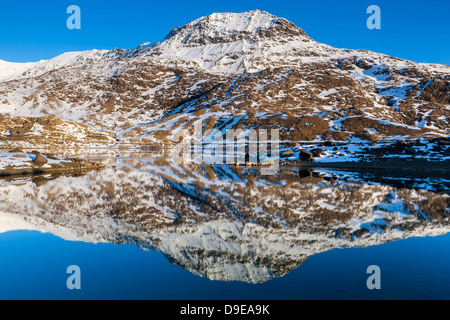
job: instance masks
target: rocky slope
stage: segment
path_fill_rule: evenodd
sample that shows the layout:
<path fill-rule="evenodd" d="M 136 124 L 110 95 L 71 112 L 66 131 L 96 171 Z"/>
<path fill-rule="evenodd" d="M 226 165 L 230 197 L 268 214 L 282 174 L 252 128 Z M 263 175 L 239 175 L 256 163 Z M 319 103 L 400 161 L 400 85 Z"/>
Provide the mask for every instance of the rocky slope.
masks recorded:
<path fill-rule="evenodd" d="M 97 147 L 114 146 L 117 142 L 111 133 L 105 132 L 99 132 L 88 126 L 75 122 L 70 122 L 62 120 L 54 116 L 32 117 L 12 117 L 0 114 L 0 141 L 2 149 L 21 148 L 31 149 L 44 147 L 48 149 L 52 149 L 80 147 Z"/>
<path fill-rule="evenodd" d="M 179 137 L 208 140 L 206 131 L 216 129 L 224 135 L 227 129 L 279 129 L 281 141 L 292 141 L 294 148 L 300 142 L 334 142 L 369 145 L 376 141 L 390 144 L 395 140 L 445 141 L 449 129 L 450 105 L 450 66 L 416 63 L 364 50 L 339 49 L 314 41 L 301 29 L 285 19 L 276 17 L 264 11 L 255 10 L 243 13 L 216 13 L 172 30 L 161 42 L 154 44 L 146 43 L 133 50 L 92 51 L 66 54 L 52 60 L 28 64 L 15 64 L 0 62 L 0 113 L 14 117 L 39 117 L 53 115 L 65 121 L 76 122 L 103 133 L 102 142 L 108 144 L 112 135 L 123 142 L 172 144 L 179 142 Z M 0 137 L 0 145 L 5 144 L 10 130 L 6 129 Z M 447 143 L 443 143 L 445 150 L 437 151 L 436 157 L 446 157 Z"/>

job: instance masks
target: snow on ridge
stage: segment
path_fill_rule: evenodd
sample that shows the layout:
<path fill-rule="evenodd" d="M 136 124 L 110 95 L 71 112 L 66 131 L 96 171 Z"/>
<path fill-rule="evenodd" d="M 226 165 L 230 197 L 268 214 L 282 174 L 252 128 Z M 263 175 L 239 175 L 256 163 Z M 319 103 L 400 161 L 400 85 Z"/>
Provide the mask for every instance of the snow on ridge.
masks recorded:
<path fill-rule="evenodd" d="M 276 16 L 262 10 L 253 10 L 241 13 L 226 12 L 213 14 L 199 18 L 181 27 L 174 29 L 161 41 L 155 44 L 146 42 L 134 49 L 95 50 L 80 52 L 68 52 L 49 60 L 26 63 L 13 63 L 0 60 L 0 82 L 10 80 L 38 76 L 46 72 L 70 65 L 83 60 L 97 57 L 104 58 L 108 56 L 112 58 L 140 59 L 144 58 L 166 64 L 180 64 L 189 67 L 199 68 L 214 73 L 223 74 L 260 71 L 270 66 L 285 66 L 296 67 L 299 63 L 319 62 L 325 59 L 364 58 L 372 58 L 379 63 L 385 63 L 387 67 L 402 68 L 418 65 L 425 67 L 430 71 L 448 72 L 450 67 L 437 64 L 420 64 L 400 59 L 391 59 L 391 57 L 366 50 L 358 50 L 340 49 L 314 41 L 306 35 L 303 30 L 288 20 Z M 280 23 L 281 27 L 266 37 L 267 32 Z M 359 74 L 363 78 L 367 78 L 368 74 Z"/>
<path fill-rule="evenodd" d="M 42 60 L 37 62 L 17 63 L 0 60 L 0 82 L 30 77 L 38 76 L 50 71 L 58 69 L 75 63 L 80 60 L 85 60 L 102 56 L 109 52 L 108 50 L 97 50 L 93 50 L 74 52 L 67 52 L 48 60 Z"/>
<path fill-rule="evenodd" d="M 273 26 L 280 18 L 277 17 L 265 11 L 258 10 L 246 11 L 248 12 L 238 13 L 231 12 L 221 13 L 214 13 L 208 16 L 202 17 L 188 24 L 190 26 L 194 26 L 194 27 L 203 22 L 209 22 L 214 28 L 214 32 L 231 32 L 235 31 L 240 32 L 245 31 L 250 32 L 254 32 L 261 28 L 267 29 Z"/>

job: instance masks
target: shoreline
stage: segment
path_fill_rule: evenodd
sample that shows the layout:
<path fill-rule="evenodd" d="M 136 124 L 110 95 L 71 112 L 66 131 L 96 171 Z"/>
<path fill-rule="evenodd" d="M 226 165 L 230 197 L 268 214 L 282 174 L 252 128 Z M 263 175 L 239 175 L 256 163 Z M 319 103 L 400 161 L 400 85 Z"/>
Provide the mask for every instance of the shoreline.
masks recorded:
<path fill-rule="evenodd" d="M 438 160 L 415 159 L 393 158 L 387 159 L 379 159 L 371 161 L 337 162 L 326 162 L 304 161 L 298 161 L 286 162 L 281 164 L 282 167 L 291 167 L 314 168 L 330 168 L 352 170 L 350 169 L 371 170 L 395 170 L 408 171 L 412 170 L 416 171 L 418 169 L 425 171 L 450 171 L 450 160 L 444 160 L 436 161 Z"/>
<path fill-rule="evenodd" d="M 88 171 L 97 170 L 105 168 L 105 165 L 101 163 L 93 162 L 77 158 L 59 158 L 54 156 L 33 151 L 29 153 L 18 149 L 7 152 L 0 152 L 0 178 L 15 176 L 17 176 L 51 174 L 59 174 L 70 173 L 75 174 L 84 173 Z"/>
<path fill-rule="evenodd" d="M 9 169 L 0 171 L 0 178 L 10 177 L 15 176 L 26 176 L 30 175 L 34 176 L 46 174 L 74 174 L 85 173 L 90 171 L 97 170 L 105 168 L 105 165 L 101 164 L 97 164 L 95 165 L 87 165 L 83 167 L 79 166 L 75 166 L 71 167 L 70 166 L 62 168 L 29 168 Z"/>
<path fill-rule="evenodd" d="M 347 171 L 373 171 L 382 172 L 384 171 L 392 173 L 395 171 L 403 174 L 412 173 L 414 176 L 419 175 L 443 175 L 450 180 L 450 159 L 443 155 L 446 159 L 442 160 L 421 158 L 407 157 L 400 155 L 392 154 L 390 158 L 382 158 L 370 157 L 370 159 L 364 158 L 333 162 L 331 158 L 325 160 L 318 158 L 313 158 L 310 160 L 292 160 L 279 158 L 279 168 L 321 169 L 337 169 Z M 16 175 L 33 175 L 57 173 L 78 173 L 95 169 L 101 169 L 105 167 L 105 164 L 90 161 L 86 158 L 94 156 L 90 154 L 83 155 L 78 152 L 77 158 L 71 156 L 64 158 L 65 156 L 57 158 L 45 152 L 59 153 L 57 149 L 42 148 L 43 153 L 36 151 L 27 151 L 19 149 L 9 150 L 0 150 L 0 177 Z M 86 150 L 89 151 L 109 152 L 107 151 L 115 152 L 117 157 L 122 152 L 128 152 L 147 153 L 147 152 L 141 148 L 136 148 L 136 146 L 129 146 L 126 148 L 96 148 L 78 149 L 78 151 Z M 48 158 L 49 165 L 40 166 L 33 163 L 33 156 L 38 154 Z M 273 164 L 265 163 L 249 164 L 241 163 L 239 167 L 270 168 Z M 154 152 L 148 152 L 148 153 L 167 158 L 172 158 L 168 153 Z M 72 151 L 68 154 L 77 154 L 76 150 L 63 148 L 59 152 Z M 13 160 L 13 156 L 27 159 L 27 163 Z M 10 161 L 10 164 L 4 164 L 2 169 L 2 163 L 5 159 Z M 205 164 L 216 165 L 221 165 L 218 163 L 210 163 L 206 160 Z M 233 167 L 237 164 L 229 164 Z"/>

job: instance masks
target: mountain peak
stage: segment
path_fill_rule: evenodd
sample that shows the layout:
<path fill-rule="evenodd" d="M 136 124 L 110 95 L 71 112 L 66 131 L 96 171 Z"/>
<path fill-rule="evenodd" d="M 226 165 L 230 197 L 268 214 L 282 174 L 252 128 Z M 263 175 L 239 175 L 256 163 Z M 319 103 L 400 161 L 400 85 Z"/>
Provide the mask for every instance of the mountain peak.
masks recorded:
<path fill-rule="evenodd" d="M 305 32 L 293 23 L 283 18 L 277 17 L 265 11 L 257 10 L 254 10 L 241 13 L 234 13 L 230 12 L 224 13 L 214 13 L 208 16 L 202 17 L 181 27 L 174 29 L 166 36 L 165 41 L 174 41 L 182 45 L 192 46 L 230 42 L 245 40 L 249 42 L 254 42 L 266 39 L 289 39 L 301 36 L 309 38 Z"/>

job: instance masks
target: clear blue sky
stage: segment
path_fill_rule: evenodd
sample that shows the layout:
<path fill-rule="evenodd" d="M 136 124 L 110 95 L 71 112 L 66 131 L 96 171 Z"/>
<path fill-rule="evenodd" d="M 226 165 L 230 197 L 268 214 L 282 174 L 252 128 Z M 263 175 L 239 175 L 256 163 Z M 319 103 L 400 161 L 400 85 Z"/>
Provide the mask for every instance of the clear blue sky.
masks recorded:
<path fill-rule="evenodd" d="M 145 42 L 158 42 L 173 28 L 214 12 L 241 12 L 254 9 L 265 10 L 277 16 L 287 18 L 303 29 L 315 40 L 341 48 L 366 49 L 420 62 L 450 64 L 450 0 L 348 0 L 342 1 L 320 0 L 274 0 L 182 1 L 176 0 L 166 1 L 132 0 L 77 0 L 31 1 L 16 0 L 14 1 L 2 1 L 0 5 L 0 59 L 15 62 L 25 62 L 51 58 L 68 51 L 77 51 L 95 49 L 134 48 Z M 382 30 L 369 30 L 366 26 L 366 21 L 369 16 L 366 12 L 368 5 L 379 5 L 382 11 Z M 68 5 L 78 5 L 82 12 L 82 30 L 68 30 L 65 22 L 69 16 L 66 12 Z"/>

